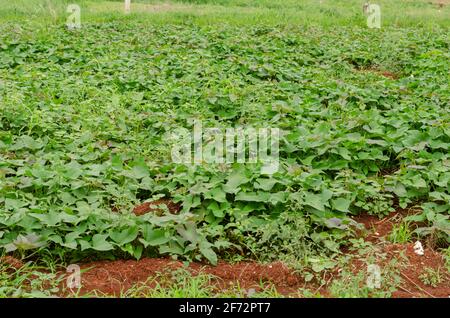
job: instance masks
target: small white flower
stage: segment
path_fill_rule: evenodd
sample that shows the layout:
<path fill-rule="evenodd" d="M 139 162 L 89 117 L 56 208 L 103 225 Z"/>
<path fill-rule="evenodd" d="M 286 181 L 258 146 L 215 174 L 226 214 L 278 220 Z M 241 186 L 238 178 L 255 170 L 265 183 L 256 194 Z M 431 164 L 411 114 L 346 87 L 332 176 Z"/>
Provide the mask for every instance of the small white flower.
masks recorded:
<path fill-rule="evenodd" d="M 418 255 L 424 255 L 424 250 L 421 242 L 420 241 L 416 241 L 415 245 L 414 246 L 414 252 Z"/>

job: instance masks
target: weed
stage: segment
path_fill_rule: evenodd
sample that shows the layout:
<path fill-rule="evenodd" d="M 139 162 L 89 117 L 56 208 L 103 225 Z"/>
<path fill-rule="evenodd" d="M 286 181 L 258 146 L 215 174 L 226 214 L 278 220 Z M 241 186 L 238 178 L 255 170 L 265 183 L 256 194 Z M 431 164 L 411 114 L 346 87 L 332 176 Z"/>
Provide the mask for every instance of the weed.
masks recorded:
<path fill-rule="evenodd" d="M 221 291 L 216 285 L 218 278 L 208 274 L 200 273 L 194 275 L 185 269 L 179 269 L 171 272 L 161 273 L 144 283 L 140 283 L 133 286 L 129 289 L 121 293 L 120 297 L 143 298 L 196 298 L 219 297 L 229 298 L 242 297 L 282 297 L 272 285 L 266 285 L 262 283 L 258 287 L 247 289 L 242 289 L 239 284 L 231 286 Z"/>
<path fill-rule="evenodd" d="M 21 297 L 21 298 L 40 297 L 52 297 L 58 295 L 60 290 L 59 288 L 62 278 L 51 272 L 45 272 L 44 268 L 33 265 L 30 262 L 25 264 L 19 268 L 16 268 L 0 261 L 0 298 Z"/>
<path fill-rule="evenodd" d="M 436 287 L 443 281 L 443 277 L 441 273 L 441 268 L 436 269 L 428 267 L 425 267 L 421 274 L 419 275 L 419 279 L 426 285 L 434 287 Z"/>
<path fill-rule="evenodd" d="M 380 269 L 379 276 L 380 280 L 378 285 L 369 285 L 369 279 L 378 279 L 374 277 L 369 276 L 376 274 L 372 272 L 361 270 L 355 273 L 346 268 L 342 269 L 338 278 L 333 280 L 329 288 L 330 293 L 333 297 L 346 298 L 365 298 L 369 297 L 382 298 L 391 297 L 392 293 L 397 289 L 401 281 L 398 268 L 397 269 L 398 264 L 396 260 L 391 260 L 385 267 L 377 267 Z"/>
<path fill-rule="evenodd" d="M 394 224 L 390 234 L 388 236 L 388 240 L 393 243 L 397 243 L 402 244 L 409 242 L 410 242 L 413 234 L 412 230 L 410 228 L 411 226 L 409 222 L 402 222 L 398 224 Z"/>
<path fill-rule="evenodd" d="M 445 265 L 448 272 L 450 273 L 450 247 L 449 247 L 444 250 L 444 255 Z"/>

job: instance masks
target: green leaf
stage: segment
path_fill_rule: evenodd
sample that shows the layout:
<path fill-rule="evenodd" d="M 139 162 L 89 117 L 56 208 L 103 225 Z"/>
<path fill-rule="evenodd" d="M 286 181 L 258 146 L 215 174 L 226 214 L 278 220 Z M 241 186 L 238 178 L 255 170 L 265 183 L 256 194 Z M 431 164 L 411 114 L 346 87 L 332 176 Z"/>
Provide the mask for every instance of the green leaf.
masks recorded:
<path fill-rule="evenodd" d="M 120 245 L 124 245 L 131 242 L 136 239 L 136 238 L 138 234 L 138 230 L 137 226 L 133 226 L 118 232 L 119 231 L 114 231 L 110 233 L 110 236 L 114 241 Z"/>
<path fill-rule="evenodd" d="M 54 172 L 47 170 L 43 167 L 36 167 L 31 170 L 32 175 L 37 178 L 39 179 L 46 180 L 52 178 L 55 174 Z"/>
<path fill-rule="evenodd" d="M 265 191 L 270 191 L 276 183 L 280 182 L 279 181 L 275 179 L 268 179 L 258 178 L 256 181 L 255 185 L 255 189 L 261 189 Z"/>
<path fill-rule="evenodd" d="M 132 243 L 129 243 L 122 246 L 121 245 L 121 249 L 131 255 L 138 260 L 141 258 L 143 250 L 143 246 L 141 245 L 134 246 Z"/>
<path fill-rule="evenodd" d="M 229 209 L 230 204 L 226 203 L 222 204 L 219 205 L 219 203 L 215 201 L 213 201 L 208 205 L 207 209 L 211 211 L 215 217 L 221 218 L 224 217 L 225 213 L 224 212 L 228 206 Z"/>
<path fill-rule="evenodd" d="M 80 243 L 81 251 L 89 250 L 88 249 L 92 248 L 92 246 L 89 242 L 84 239 L 79 239 L 81 240 L 78 240 L 79 245 Z"/>
<path fill-rule="evenodd" d="M 114 248 L 112 244 L 107 241 L 108 235 L 106 234 L 97 234 L 92 237 L 92 249 L 99 251 L 106 251 L 111 250 Z"/>
<path fill-rule="evenodd" d="M 322 196 L 320 195 L 315 194 L 307 192 L 304 197 L 305 204 L 310 206 L 318 210 L 322 211 L 325 209 L 324 204 L 324 203 L 322 200 Z"/>
<path fill-rule="evenodd" d="M 177 231 L 180 235 L 182 237 L 187 241 L 188 241 L 196 245 L 200 238 L 200 236 L 197 231 L 196 224 L 193 222 L 188 222 L 184 225 L 181 225 L 177 227 Z"/>
<path fill-rule="evenodd" d="M 397 183 L 393 191 L 398 197 L 404 197 L 408 194 L 407 193 L 405 186 L 401 183 Z"/>
<path fill-rule="evenodd" d="M 118 155 L 113 155 L 111 159 L 111 166 L 113 170 L 118 171 L 122 171 L 123 169 L 123 162 L 120 156 Z"/>
<path fill-rule="evenodd" d="M 200 245 L 200 251 L 201 253 L 211 264 L 216 265 L 217 263 L 217 255 L 211 247 L 211 244 L 207 242 L 202 242 Z"/>
<path fill-rule="evenodd" d="M 238 201 L 260 202 L 267 202 L 270 198 L 270 193 L 264 192 L 259 192 L 255 193 L 249 192 L 247 193 L 241 192 L 236 195 L 235 200 Z"/>
<path fill-rule="evenodd" d="M 30 213 L 29 215 L 35 218 L 40 220 L 44 225 L 49 226 L 54 226 L 60 222 L 61 220 L 61 214 L 57 212 L 53 211 L 50 212 L 41 214 L 37 213 Z"/>
<path fill-rule="evenodd" d="M 142 164 L 138 165 L 137 165 L 132 168 L 131 173 L 132 174 L 134 178 L 139 179 L 150 176 L 149 175 L 149 171 L 147 166 Z"/>
<path fill-rule="evenodd" d="M 156 246 L 161 245 L 166 243 L 170 240 L 165 234 L 165 230 L 161 229 L 154 229 L 149 226 L 145 226 L 142 230 L 143 238 L 139 239 L 140 242 L 146 247 L 150 245 L 151 246 Z"/>
<path fill-rule="evenodd" d="M 205 193 L 205 199 L 210 199 L 214 200 L 218 202 L 227 202 L 225 192 L 220 188 L 214 188 Z"/>
<path fill-rule="evenodd" d="M 74 161 L 71 162 L 65 166 L 64 176 L 69 179 L 74 180 L 78 179 L 81 175 L 82 174 L 82 170 L 81 165 Z"/>
<path fill-rule="evenodd" d="M 162 254 L 176 254 L 180 255 L 184 254 L 184 249 L 177 243 L 173 241 L 171 241 L 167 243 L 169 244 L 161 245 L 159 248 L 159 253 Z"/>
<path fill-rule="evenodd" d="M 244 171 L 240 170 L 238 170 L 229 176 L 227 183 L 225 184 L 223 188 L 225 192 L 234 194 L 238 192 L 239 192 L 240 188 L 241 185 L 246 183 L 250 181 L 250 179 L 245 176 Z"/>
<path fill-rule="evenodd" d="M 8 210 L 17 210 L 28 205 L 28 203 L 24 201 L 15 199 L 6 198 L 5 203 L 5 209 Z"/>
<path fill-rule="evenodd" d="M 351 201 L 347 199 L 342 198 L 338 198 L 333 200 L 332 201 L 332 207 L 337 210 L 343 212 L 349 212 L 349 207 L 351 203 Z"/>

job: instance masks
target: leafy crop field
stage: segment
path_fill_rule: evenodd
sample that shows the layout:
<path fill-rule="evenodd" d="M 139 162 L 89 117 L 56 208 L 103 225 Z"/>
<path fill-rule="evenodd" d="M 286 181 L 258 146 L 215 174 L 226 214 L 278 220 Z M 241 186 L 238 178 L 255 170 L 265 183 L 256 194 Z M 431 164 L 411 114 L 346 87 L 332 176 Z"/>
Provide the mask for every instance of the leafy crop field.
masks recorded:
<path fill-rule="evenodd" d="M 55 276 L 42 278 L 56 282 L 59 267 L 88 260 L 142 260 L 165 257 L 187 263 L 198 262 L 222 266 L 224 262 L 284 263 L 306 282 L 316 282 L 319 295 L 344 297 L 389 297 L 399 288 L 415 295 L 413 290 L 401 286 L 404 275 L 385 268 L 388 283 L 382 291 L 357 294 L 365 274 L 353 277 L 354 289 L 349 289 L 352 270 L 344 268 L 352 254 L 362 255 L 363 263 L 378 263 L 377 252 L 394 245 L 396 251 L 410 253 L 414 242 L 420 241 L 440 265 L 417 275 L 421 296 L 435 295 L 425 286 L 434 284 L 448 293 L 450 226 L 450 100 L 449 5 L 438 6 L 424 1 L 382 1 L 382 29 L 368 29 L 360 1 L 202 1 L 168 2 L 135 1 L 130 15 L 123 14 L 123 2 L 81 1 L 81 30 L 66 29 L 66 1 L 0 1 L 0 243 L 5 259 L 13 257 L 24 263 L 24 272 L 52 269 Z M 206 128 L 269 127 L 280 129 L 278 170 L 270 175 L 261 173 L 261 163 L 175 163 L 172 157 L 173 132 L 183 128 L 192 131 L 196 120 Z M 9 274 L 5 261 L 0 296 L 10 297 L 19 284 L 25 296 L 58 293 L 35 285 L 32 293 L 19 281 L 20 271 Z M 169 293 L 175 287 L 144 292 L 138 288 L 120 296 L 212 296 L 206 277 L 196 276 L 205 293 Z M 393 225 L 385 235 L 372 240 L 374 225 L 387 220 Z M 262 287 L 258 297 L 279 295 L 276 288 Z M 325 273 L 336 280 L 327 285 L 321 280 Z M 313 296 L 312 291 L 294 290 L 302 296 Z M 393 269 L 397 259 L 386 254 Z M 399 7 L 409 13 L 400 16 Z M 340 277 L 334 271 L 343 267 Z"/>

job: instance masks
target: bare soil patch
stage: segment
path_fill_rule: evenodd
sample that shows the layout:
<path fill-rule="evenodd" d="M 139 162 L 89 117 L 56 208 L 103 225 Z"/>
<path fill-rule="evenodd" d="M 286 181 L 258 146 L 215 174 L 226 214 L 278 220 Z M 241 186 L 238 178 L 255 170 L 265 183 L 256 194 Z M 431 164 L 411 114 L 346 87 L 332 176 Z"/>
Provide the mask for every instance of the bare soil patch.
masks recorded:
<path fill-rule="evenodd" d="M 133 209 L 133 213 L 137 215 L 142 215 L 148 213 L 154 213 L 158 215 L 161 215 L 164 211 L 159 207 L 162 205 L 167 207 L 170 213 L 174 214 L 178 214 L 181 209 L 181 205 L 176 203 L 175 203 L 169 199 L 165 198 L 163 198 L 158 200 L 150 202 L 146 202 L 142 204 L 137 206 Z"/>
<path fill-rule="evenodd" d="M 203 263 L 193 262 L 188 267 L 184 267 L 183 263 L 169 258 L 145 258 L 138 260 L 91 261 L 80 265 L 82 270 L 80 295 L 87 294 L 91 295 L 96 293 L 118 297 L 124 292 L 137 284 L 145 284 L 151 288 L 156 286 L 156 282 L 163 277 L 169 276 L 175 270 L 184 268 L 194 276 L 202 273 L 212 275 L 211 283 L 216 291 L 230 291 L 237 285 L 241 289 L 254 289 L 259 292 L 264 286 L 273 286 L 280 294 L 291 297 L 303 297 L 299 291 L 303 288 L 313 291 L 319 291 L 323 297 L 330 297 L 328 287 L 338 276 L 339 269 L 334 270 L 325 275 L 328 282 L 326 286 L 318 286 L 317 281 L 305 282 L 301 274 L 289 268 L 284 264 L 280 262 L 265 264 L 249 261 L 232 264 L 221 261 L 215 266 Z M 393 259 L 401 259 L 403 264 L 400 269 L 400 274 L 402 281 L 398 289 L 392 296 L 397 298 L 424 297 L 441 297 L 446 298 L 450 296 L 450 277 L 443 256 L 430 247 L 425 246 L 423 255 L 417 254 L 414 250 L 414 243 L 400 244 L 389 243 L 385 238 L 391 231 L 395 224 L 402 221 L 402 217 L 416 212 L 411 209 L 399 209 L 381 220 L 377 216 L 361 215 L 354 218 L 357 222 L 362 223 L 368 231 L 365 240 L 371 242 L 377 246 L 382 254 L 387 254 L 386 262 Z M 158 211 L 153 205 L 165 204 L 173 211 L 179 208 L 168 199 L 162 199 L 137 207 L 135 213 L 145 213 Z M 427 268 L 440 271 L 440 280 L 434 287 L 423 282 L 421 276 Z M 8 271 L 22 268 L 23 262 L 11 256 L 0 257 L 0 263 L 10 265 Z M 367 265 L 363 259 L 354 258 L 349 265 L 349 269 L 356 274 L 367 269 Z M 68 292 L 61 296 L 69 296 Z M 344 253 L 350 253 L 344 249 Z"/>
<path fill-rule="evenodd" d="M 9 269 L 11 270 L 19 270 L 22 266 L 23 268 L 23 262 L 11 256 L 4 256 L 0 257 L 0 264 L 3 264 L 11 268 Z"/>
<path fill-rule="evenodd" d="M 312 290 L 318 290 L 325 297 L 330 296 L 326 286 L 319 288 L 317 284 L 312 282 L 306 283 L 300 274 L 290 269 L 280 262 L 268 264 L 261 264 L 254 262 L 242 262 L 234 264 L 220 262 L 217 266 L 208 265 L 199 263 L 191 263 L 187 269 L 195 276 L 201 273 L 213 275 L 212 283 L 217 290 L 225 291 L 239 285 L 241 289 L 250 289 L 261 290 L 261 286 L 273 286 L 280 294 L 291 297 L 301 297 L 298 289 L 305 288 Z M 183 267 L 183 263 L 167 258 L 145 258 L 138 261 L 134 260 L 100 261 L 83 264 L 81 269 L 90 269 L 82 274 L 82 287 L 81 294 L 97 291 L 116 297 L 134 285 L 140 283 L 145 283 L 150 287 L 154 287 L 155 282 L 153 279 L 161 276 Z M 419 255 L 414 252 L 414 243 L 407 244 L 383 244 L 382 252 L 388 254 L 388 259 L 406 257 L 406 262 L 400 273 L 402 282 L 398 290 L 392 294 L 396 298 L 427 297 L 450 297 L 450 278 L 445 268 L 445 262 L 441 254 L 431 249 L 425 248 L 424 255 Z M 420 278 L 425 268 L 441 269 L 442 281 L 435 287 L 424 284 Z M 355 273 L 366 269 L 365 263 L 356 261 L 351 264 Z"/>
<path fill-rule="evenodd" d="M 391 249 L 391 253 L 394 255 L 403 250 L 407 258 L 406 267 L 401 271 L 402 281 L 401 287 L 398 291 L 394 292 L 393 297 L 399 298 L 422 297 L 441 297 L 446 298 L 450 297 L 450 276 L 445 267 L 445 262 L 442 255 L 435 251 L 429 248 L 424 248 L 424 255 L 419 255 L 414 252 L 414 244 L 410 243 L 405 246 L 388 246 L 387 250 Z M 441 282 L 436 285 L 436 287 L 424 284 L 420 277 L 424 272 L 425 268 L 431 268 L 435 270 L 440 269 L 441 276 Z"/>
<path fill-rule="evenodd" d="M 381 219 L 378 216 L 366 214 L 362 214 L 354 217 L 353 219 L 357 222 L 363 224 L 367 232 L 364 239 L 373 243 L 378 241 L 381 239 L 386 237 L 392 230 L 394 225 L 401 223 L 404 217 L 415 214 L 419 213 L 420 211 L 416 209 L 412 208 L 398 208 L 387 216 Z"/>
<path fill-rule="evenodd" d="M 430 248 L 425 247 L 423 255 L 419 255 L 414 252 L 414 243 L 402 244 L 394 244 L 381 239 L 389 234 L 394 224 L 401 221 L 402 217 L 411 214 L 411 209 L 400 209 L 381 220 L 375 216 L 365 215 L 354 218 L 369 230 L 374 231 L 365 238 L 380 247 L 380 252 L 388 256 L 386 261 L 396 258 L 404 260 L 400 273 L 402 282 L 398 290 L 393 293 L 393 297 L 405 298 L 410 297 L 450 297 L 450 277 L 445 267 L 445 261 L 442 255 Z M 318 287 L 317 283 L 311 282 L 306 283 L 301 275 L 280 262 L 268 264 L 261 264 L 254 262 L 241 262 L 232 264 L 221 261 L 217 266 L 193 262 L 187 268 L 193 276 L 201 273 L 213 275 L 213 284 L 217 290 L 228 290 L 237 284 L 242 288 L 260 290 L 262 284 L 266 286 L 271 285 L 282 295 L 293 297 L 301 297 L 298 289 L 305 288 L 312 290 L 317 290 L 325 297 L 330 296 L 326 286 Z M 148 282 L 151 288 L 151 280 L 163 274 L 183 267 L 183 263 L 167 258 L 145 258 L 138 261 L 132 260 L 102 261 L 82 264 L 82 269 L 90 269 L 82 274 L 82 293 L 87 293 L 96 290 L 109 295 L 116 296 L 136 284 Z M 425 268 L 440 269 L 441 281 L 435 287 L 427 285 L 420 279 L 420 275 L 424 272 Z M 363 261 L 355 259 L 350 265 L 355 274 L 359 271 L 366 270 L 366 265 Z M 334 279 L 338 276 L 336 272 L 326 276 Z M 329 279 L 330 284 L 333 279 Z"/>
<path fill-rule="evenodd" d="M 139 283 L 147 283 L 148 286 L 153 287 L 155 282 L 151 279 L 165 275 L 169 275 L 171 271 L 178 269 L 183 268 L 182 262 L 172 260 L 168 258 L 145 258 L 138 261 L 134 260 L 100 261 L 83 264 L 80 268 L 88 270 L 82 274 L 81 288 L 81 294 L 85 294 L 89 292 L 95 291 L 114 296 L 118 296 L 124 291 Z M 186 269 L 194 276 L 202 273 L 213 275 L 213 282 L 215 287 L 220 290 L 227 290 L 239 284 L 240 288 L 247 289 L 253 288 L 256 290 L 261 290 L 261 284 L 265 285 L 273 284 L 280 293 L 287 294 L 295 293 L 303 284 L 303 280 L 300 275 L 288 268 L 282 262 L 277 262 L 265 265 L 254 262 L 242 262 L 235 264 L 231 264 L 221 261 L 215 266 L 198 263 L 191 263 Z"/>
<path fill-rule="evenodd" d="M 371 73 L 387 78 L 394 80 L 396 80 L 400 78 L 400 75 L 395 73 L 391 71 L 379 69 L 375 67 L 370 67 L 366 68 L 359 68 L 355 71 L 367 73 Z"/>

